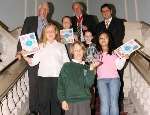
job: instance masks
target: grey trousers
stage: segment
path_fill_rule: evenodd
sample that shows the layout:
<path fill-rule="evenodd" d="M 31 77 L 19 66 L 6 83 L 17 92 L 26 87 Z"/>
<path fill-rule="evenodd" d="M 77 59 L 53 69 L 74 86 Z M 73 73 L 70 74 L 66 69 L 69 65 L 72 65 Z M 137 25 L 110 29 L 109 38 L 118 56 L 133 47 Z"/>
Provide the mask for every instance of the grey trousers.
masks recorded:
<path fill-rule="evenodd" d="M 69 110 L 67 111 L 65 111 L 65 115 L 91 115 L 90 102 L 90 100 L 86 101 L 84 101 L 71 104 L 69 104 Z"/>

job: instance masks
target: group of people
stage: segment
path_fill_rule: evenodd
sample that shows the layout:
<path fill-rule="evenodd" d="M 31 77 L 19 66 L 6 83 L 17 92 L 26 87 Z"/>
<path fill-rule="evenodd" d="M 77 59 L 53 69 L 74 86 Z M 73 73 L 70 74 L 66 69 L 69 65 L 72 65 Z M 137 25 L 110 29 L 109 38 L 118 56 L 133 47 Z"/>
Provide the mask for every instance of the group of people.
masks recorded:
<path fill-rule="evenodd" d="M 72 6 L 75 16 L 72 17 L 68 16 L 64 16 L 62 19 L 62 29 L 68 29 L 73 28 L 74 34 L 74 43 L 64 43 L 64 39 L 58 34 L 60 33 L 55 23 L 48 19 L 47 17 L 50 11 L 48 2 L 45 2 L 39 5 L 38 12 L 38 16 L 32 16 L 25 19 L 21 34 L 21 35 L 26 34 L 33 32 L 35 33 L 37 40 L 39 44 L 39 50 L 37 53 L 30 55 L 26 55 L 28 52 L 22 49 L 20 41 L 18 43 L 17 48 L 17 52 L 16 57 L 19 59 L 23 58 L 28 64 L 29 90 L 29 103 L 30 115 L 63 115 L 61 114 L 70 115 L 91 115 L 91 88 L 95 94 L 95 90 L 97 87 L 100 100 L 100 115 L 119 115 L 119 107 L 118 103 L 122 103 L 123 95 L 123 68 L 126 61 L 129 57 L 128 55 L 123 55 L 121 59 L 112 51 L 121 45 L 122 45 L 125 30 L 123 20 L 112 16 L 112 9 L 110 5 L 106 4 L 102 5 L 100 11 L 105 19 L 101 22 L 99 24 L 93 15 L 88 15 L 85 10 L 83 6 L 80 2 L 74 2 Z M 95 86 L 94 84 L 95 78 L 97 82 Z"/>

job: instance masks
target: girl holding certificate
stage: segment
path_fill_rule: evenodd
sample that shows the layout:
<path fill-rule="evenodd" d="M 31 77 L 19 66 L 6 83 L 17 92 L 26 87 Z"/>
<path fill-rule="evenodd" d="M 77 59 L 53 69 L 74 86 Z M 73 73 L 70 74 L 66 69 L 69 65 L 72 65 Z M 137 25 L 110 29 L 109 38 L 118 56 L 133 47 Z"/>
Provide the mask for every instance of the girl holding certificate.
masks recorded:
<path fill-rule="evenodd" d="M 98 60 L 101 64 L 97 69 L 97 84 L 100 100 L 101 105 L 100 106 L 100 115 L 119 115 L 118 102 L 119 92 L 121 83 L 120 85 L 120 81 L 119 76 L 117 69 L 118 70 L 122 69 L 126 61 L 129 57 L 128 55 L 124 55 L 123 58 L 120 59 L 113 51 L 112 46 L 112 38 L 111 38 L 109 33 L 107 31 L 105 32 L 100 33 L 98 40 L 98 47 L 99 53 L 97 56 L 97 62 Z"/>
<path fill-rule="evenodd" d="M 40 115 L 61 115 L 61 111 L 57 97 L 57 82 L 61 68 L 64 63 L 69 61 L 66 50 L 64 45 L 58 42 L 57 41 L 58 31 L 56 25 L 52 24 L 48 24 L 44 29 L 42 33 L 41 41 L 40 46 L 39 44 L 40 50 L 36 53 L 34 54 L 33 58 L 26 57 L 24 54 L 25 54 L 25 51 L 22 51 L 22 54 L 24 58 L 29 64 L 31 66 L 33 66 L 39 64 L 38 74 L 39 78 L 39 109 Z"/>

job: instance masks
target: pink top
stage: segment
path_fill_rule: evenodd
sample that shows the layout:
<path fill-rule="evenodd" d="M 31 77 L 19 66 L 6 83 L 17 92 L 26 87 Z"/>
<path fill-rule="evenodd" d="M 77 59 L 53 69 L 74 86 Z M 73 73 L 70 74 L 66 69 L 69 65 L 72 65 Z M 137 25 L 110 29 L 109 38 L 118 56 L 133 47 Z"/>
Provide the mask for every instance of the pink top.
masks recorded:
<path fill-rule="evenodd" d="M 98 78 L 96 79 L 111 78 L 118 78 L 119 76 L 118 71 L 117 73 L 117 69 L 116 62 L 115 64 L 117 57 L 118 59 L 117 55 L 113 54 L 112 55 L 105 53 L 101 53 L 103 54 L 99 54 L 100 60 L 102 61 L 102 65 L 101 65 L 97 68 L 97 72 Z"/>

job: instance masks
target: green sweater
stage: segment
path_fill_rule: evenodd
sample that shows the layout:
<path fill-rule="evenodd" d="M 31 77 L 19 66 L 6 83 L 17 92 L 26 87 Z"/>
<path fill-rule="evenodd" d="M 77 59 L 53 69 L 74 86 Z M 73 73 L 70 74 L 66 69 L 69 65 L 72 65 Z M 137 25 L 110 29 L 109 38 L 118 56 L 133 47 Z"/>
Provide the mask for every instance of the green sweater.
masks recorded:
<path fill-rule="evenodd" d="M 89 89 L 92 86 L 94 82 L 94 76 L 95 78 L 94 71 L 89 71 L 89 66 L 73 62 L 68 62 L 64 64 L 61 70 L 60 75 L 58 79 L 58 88 L 57 92 L 59 100 L 62 101 L 66 101 L 71 103 L 78 102 L 85 100 L 89 100 L 91 97 L 91 95 Z"/>

